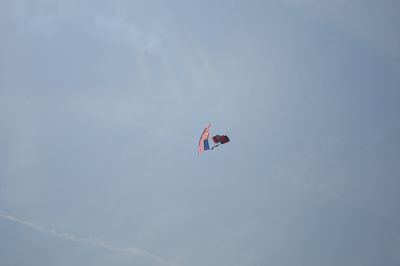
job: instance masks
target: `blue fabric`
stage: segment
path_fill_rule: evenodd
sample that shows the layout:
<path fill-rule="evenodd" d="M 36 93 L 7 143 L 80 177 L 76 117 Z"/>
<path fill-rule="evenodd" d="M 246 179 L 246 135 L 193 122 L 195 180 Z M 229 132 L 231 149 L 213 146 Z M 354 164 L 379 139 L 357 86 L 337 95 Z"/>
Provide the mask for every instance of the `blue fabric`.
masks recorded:
<path fill-rule="evenodd" d="M 203 144 L 204 142 L 204 150 L 209 150 L 210 149 L 209 144 L 209 142 L 207 138 L 206 140 L 204 140 Z"/>

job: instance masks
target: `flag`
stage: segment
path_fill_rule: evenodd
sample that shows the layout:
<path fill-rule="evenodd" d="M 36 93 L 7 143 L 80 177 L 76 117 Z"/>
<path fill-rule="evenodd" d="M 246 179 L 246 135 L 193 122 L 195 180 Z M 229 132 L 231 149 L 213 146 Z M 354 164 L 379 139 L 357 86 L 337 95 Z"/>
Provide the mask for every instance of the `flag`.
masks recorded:
<path fill-rule="evenodd" d="M 210 149 L 208 139 L 209 135 L 209 131 L 210 123 L 207 128 L 205 128 L 200 138 L 198 148 L 198 154 L 202 153 L 204 150 L 208 150 Z"/>

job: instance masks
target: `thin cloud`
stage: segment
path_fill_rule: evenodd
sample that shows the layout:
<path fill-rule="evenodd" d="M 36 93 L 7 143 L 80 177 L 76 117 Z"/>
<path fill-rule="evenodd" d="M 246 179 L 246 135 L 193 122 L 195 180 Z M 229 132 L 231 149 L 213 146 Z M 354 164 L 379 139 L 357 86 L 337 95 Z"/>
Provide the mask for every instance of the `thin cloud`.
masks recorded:
<path fill-rule="evenodd" d="M 133 256 L 140 256 L 145 257 L 158 263 L 164 265 L 172 265 L 172 263 L 150 252 L 143 249 L 138 248 L 134 247 L 121 247 L 115 246 L 104 241 L 100 239 L 94 238 L 89 238 L 77 236 L 66 233 L 57 232 L 56 230 L 44 227 L 8 214 L 0 214 L 0 218 L 22 225 L 27 227 L 35 231 L 44 233 L 60 239 L 73 242 L 86 244 L 97 247 L 105 249 L 109 251 L 120 253 Z"/>
<path fill-rule="evenodd" d="M 108 17 L 97 15 L 94 20 L 93 30 L 96 35 L 102 36 L 116 43 L 128 45 L 134 47 L 143 51 L 153 51 L 157 49 L 158 40 L 156 36 L 146 33 L 135 25 L 129 22 L 117 17 Z"/>
<path fill-rule="evenodd" d="M 321 0 L 280 0 L 287 7 L 295 10 L 305 17 L 320 22 L 324 23 L 353 39 L 366 46 L 371 47 L 378 51 L 399 60 L 400 56 L 399 48 L 400 40 L 397 27 L 398 23 L 397 14 L 394 10 L 398 10 L 399 6 L 398 1 L 379 1 L 351 0 L 339 0 L 335 1 Z"/>

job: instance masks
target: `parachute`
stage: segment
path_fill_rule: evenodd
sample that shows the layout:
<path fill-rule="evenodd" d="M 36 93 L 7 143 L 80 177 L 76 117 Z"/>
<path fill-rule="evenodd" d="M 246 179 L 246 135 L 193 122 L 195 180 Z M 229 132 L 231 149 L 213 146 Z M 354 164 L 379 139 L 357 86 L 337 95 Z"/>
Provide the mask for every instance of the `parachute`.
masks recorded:
<path fill-rule="evenodd" d="M 213 140 L 215 144 L 221 143 L 219 144 L 224 144 L 230 141 L 230 139 L 225 135 L 216 135 L 212 137 Z"/>
<path fill-rule="evenodd" d="M 226 135 L 216 135 L 212 137 L 212 139 L 215 144 L 215 145 L 210 148 L 209 141 L 208 142 L 209 134 L 209 129 L 211 125 L 209 123 L 208 127 L 206 127 L 201 135 L 199 142 L 198 149 L 198 154 L 199 154 L 206 150 L 212 150 L 222 144 L 224 144 L 230 141 L 229 137 Z"/>

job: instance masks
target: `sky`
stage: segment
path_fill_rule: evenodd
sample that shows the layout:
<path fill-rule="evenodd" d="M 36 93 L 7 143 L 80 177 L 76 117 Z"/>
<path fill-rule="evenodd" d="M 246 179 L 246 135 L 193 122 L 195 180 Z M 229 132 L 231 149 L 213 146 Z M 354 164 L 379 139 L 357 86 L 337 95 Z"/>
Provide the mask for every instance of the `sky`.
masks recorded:
<path fill-rule="evenodd" d="M 54 266 L 127 265 L 160 266 L 247 266 L 258 265 L 295 266 L 377 265 L 396 266 L 400 264 L 400 122 L 400 26 L 400 3 L 395 0 L 286 0 L 152 1 L 4 0 L 0 3 L 0 255 L 2 265 Z M 201 131 L 211 122 L 210 134 L 227 134 L 232 141 L 198 156 L 197 146 Z"/>

